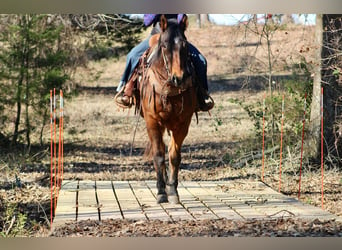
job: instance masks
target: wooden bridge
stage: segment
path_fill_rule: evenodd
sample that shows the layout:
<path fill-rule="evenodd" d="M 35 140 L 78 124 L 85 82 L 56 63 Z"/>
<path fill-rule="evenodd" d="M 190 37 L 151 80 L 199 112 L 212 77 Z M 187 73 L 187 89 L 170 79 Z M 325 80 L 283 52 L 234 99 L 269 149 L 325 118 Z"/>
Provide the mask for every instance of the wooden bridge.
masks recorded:
<path fill-rule="evenodd" d="M 234 220 L 242 220 L 257 219 L 264 220 L 282 217 L 286 218 L 290 217 L 297 218 L 326 220 L 331 219 L 341 220 L 342 219 L 321 209 L 301 202 L 296 199 L 286 196 L 275 191 L 261 182 L 255 181 L 203 181 L 197 182 L 183 181 L 179 183 L 178 190 L 180 197 L 180 204 L 156 204 L 156 181 L 90 181 L 64 180 L 59 194 L 54 223 L 54 227 L 69 221 L 77 221 L 89 219 L 101 221 L 105 219 L 164 220 L 176 221 L 181 220 L 196 220 L 224 218 Z"/>

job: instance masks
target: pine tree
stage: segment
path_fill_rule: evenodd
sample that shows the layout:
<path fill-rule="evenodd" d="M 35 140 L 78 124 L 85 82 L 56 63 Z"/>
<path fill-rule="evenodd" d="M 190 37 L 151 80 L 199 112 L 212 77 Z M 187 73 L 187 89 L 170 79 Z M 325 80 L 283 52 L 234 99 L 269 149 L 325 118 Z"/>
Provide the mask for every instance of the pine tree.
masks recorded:
<path fill-rule="evenodd" d="M 25 133 L 25 143 L 29 149 L 31 142 L 31 131 L 41 125 L 45 124 L 49 98 L 49 90 L 54 87 L 58 89 L 62 88 L 69 76 L 65 69 L 69 60 L 66 51 L 60 46 L 60 39 L 62 28 L 63 27 L 52 23 L 48 23 L 47 15 L 27 15 L 22 15 L 6 17 L 1 17 L 7 19 L 6 25 L 3 25 L 0 40 L 3 45 L 0 50 L 0 61 L 1 67 L 0 82 L 1 86 L 0 95 L 3 97 L 0 106 L 0 110 L 6 107 L 14 113 L 15 113 L 13 133 L 11 137 L 12 144 L 16 144 L 19 140 L 19 134 Z M 0 114 L 1 119 L 8 120 L 4 113 Z"/>

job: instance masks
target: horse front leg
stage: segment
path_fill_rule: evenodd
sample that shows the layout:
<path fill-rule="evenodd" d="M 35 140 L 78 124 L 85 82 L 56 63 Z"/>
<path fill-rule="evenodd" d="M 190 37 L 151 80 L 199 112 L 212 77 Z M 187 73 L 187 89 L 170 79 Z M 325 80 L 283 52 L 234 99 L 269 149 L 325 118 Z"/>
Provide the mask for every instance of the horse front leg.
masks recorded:
<path fill-rule="evenodd" d="M 167 174 L 166 170 L 165 157 L 165 145 L 162 138 L 164 129 L 158 126 L 154 127 L 151 127 L 147 129 L 149 137 L 151 144 L 152 153 L 153 157 L 153 162 L 156 173 L 157 181 L 156 188 L 157 186 L 157 203 L 163 203 L 168 202 L 168 200 L 165 188 L 166 188 Z"/>
<path fill-rule="evenodd" d="M 169 147 L 169 176 L 167 184 L 167 189 L 168 199 L 170 203 L 177 204 L 179 203 L 179 197 L 177 189 L 178 185 L 178 177 L 179 169 L 181 161 L 181 147 L 184 140 L 188 132 L 188 128 L 189 124 L 185 124 L 181 126 L 180 125 L 178 130 L 172 132 L 172 135 Z"/>

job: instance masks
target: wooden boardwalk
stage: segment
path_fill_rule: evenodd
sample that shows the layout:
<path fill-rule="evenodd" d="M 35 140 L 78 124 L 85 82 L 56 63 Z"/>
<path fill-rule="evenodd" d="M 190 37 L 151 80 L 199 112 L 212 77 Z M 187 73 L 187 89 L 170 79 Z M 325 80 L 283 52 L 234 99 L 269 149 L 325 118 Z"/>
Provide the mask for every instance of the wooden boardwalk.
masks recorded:
<path fill-rule="evenodd" d="M 180 196 L 180 204 L 173 205 L 168 203 L 156 204 L 156 186 L 155 181 L 73 181 L 64 180 L 59 195 L 54 222 L 54 227 L 69 221 L 77 221 L 89 219 L 95 220 L 114 219 L 153 220 L 166 220 L 170 221 L 187 220 L 219 219 L 224 218 L 235 220 L 264 219 L 272 219 L 280 217 L 286 218 L 291 217 L 295 218 L 318 219 L 324 220 L 333 219 L 341 220 L 342 219 L 319 208 L 302 203 L 295 199 L 276 192 L 261 182 L 242 181 L 206 181 L 196 182 L 184 181 L 179 183 L 178 191 Z"/>

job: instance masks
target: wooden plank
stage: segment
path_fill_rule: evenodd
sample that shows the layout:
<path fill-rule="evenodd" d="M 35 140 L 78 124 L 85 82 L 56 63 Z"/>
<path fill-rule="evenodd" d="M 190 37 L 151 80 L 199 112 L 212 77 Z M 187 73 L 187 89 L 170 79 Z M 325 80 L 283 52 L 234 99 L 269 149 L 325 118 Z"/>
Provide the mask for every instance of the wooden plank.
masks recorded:
<path fill-rule="evenodd" d="M 303 208 L 305 205 L 294 198 L 281 194 L 272 189 L 264 184 L 260 182 L 253 184 L 258 188 L 244 190 L 243 194 L 240 194 L 239 197 L 249 203 L 250 207 L 251 206 L 260 212 L 263 212 L 267 218 L 272 218 L 297 217 L 310 219 L 316 218 L 327 219 L 331 219 L 332 215 L 316 207 L 310 206 Z"/>
<path fill-rule="evenodd" d="M 102 220 L 109 219 L 121 219 L 123 218 L 117 201 L 112 188 L 112 182 L 110 181 L 97 181 L 96 184 L 96 194 L 97 194 L 100 213 L 100 219 Z"/>
<path fill-rule="evenodd" d="M 199 200 L 194 194 L 190 193 L 188 189 L 184 186 L 183 182 L 180 182 L 178 186 L 178 192 L 180 197 L 180 201 L 182 204 L 193 217 L 197 220 L 213 219 L 217 219 L 218 217 Z"/>
<path fill-rule="evenodd" d="M 159 219 L 157 220 L 167 221 L 172 219 L 169 216 L 165 211 L 160 205 L 161 204 L 157 204 L 156 199 L 151 192 L 147 186 L 145 182 L 130 181 L 129 183 L 133 189 L 134 192 L 137 199 L 138 199 L 144 213 L 148 220 L 154 220 Z"/>
<path fill-rule="evenodd" d="M 226 218 L 239 220 L 243 218 L 238 214 L 230 207 L 215 196 L 217 193 L 216 189 L 211 189 L 212 185 L 213 184 L 207 183 L 205 184 L 209 184 L 208 188 L 204 188 L 196 182 L 183 182 L 184 187 L 190 192 L 194 195 L 218 217 L 216 218 Z"/>
<path fill-rule="evenodd" d="M 54 218 L 53 225 L 56 226 L 66 223 L 68 221 L 75 221 L 76 219 L 76 197 L 78 181 L 73 180 L 69 181 L 68 180 L 64 180 L 61 186 L 61 190 L 59 192 L 58 200 Z"/>
<path fill-rule="evenodd" d="M 113 181 L 114 193 L 111 181 L 97 181 L 95 194 L 95 181 L 80 181 L 78 195 L 78 220 L 85 219 L 99 219 L 98 208 L 102 219 L 110 218 L 114 219 L 153 220 L 157 219 L 174 221 L 181 220 L 195 220 L 225 218 L 237 220 L 246 219 L 270 219 L 280 217 L 288 217 L 325 220 L 334 219 L 342 221 L 339 217 L 321 209 L 301 202 L 296 199 L 284 195 L 277 192 L 260 182 L 253 182 L 247 183 L 239 181 L 228 181 L 180 182 L 178 189 L 181 204 L 156 204 L 156 181 L 150 181 L 143 182 L 137 181 Z M 64 180 L 59 195 L 53 226 L 60 225 L 68 221 L 76 220 L 76 197 L 78 181 L 70 181 Z"/>
<path fill-rule="evenodd" d="M 227 218 L 235 220 L 248 219 L 254 219 L 263 218 L 264 216 L 263 214 L 258 212 L 247 204 L 237 196 L 234 192 L 241 192 L 240 190 L 236 191 L 232 189 L 229 193 L 223 192 L 221 188 L 220 189 L 221 182 L 211 182 L 201 182 L 198 185 L 202 187 L 208 193 L 215 197 L 223 203 L 230 209 L 224 209 L 224 207 L 221 207 L 222 213 L 220 210 L 220 217 Z M 208 203 L 209 206 L 213 206 L 212 203 Z"/>
<path fill-rule="evenodd" d="M 98 209 L 95 192 L 95 182 L 93 181 L 79 181 L 78 198 L 78 209 L 77 220 L 85 220 L 89 219 L 94 220 L 99 220 Z"/>
<path fill-rule="evenodd" d="M 122 214 L 124 219 L 141 220 L 146 220 L 146 218 L 142 210 L 127 181 L 115 181 L 114 183 L 113 181 L 114 190 L 121 209 Z"/>
<path fill-rule="evenodd" d="M 275 191 L 261 182 L 251 182 L 238 192 L 236 195 L 240 199 L 255 209 L 259 212 L 264 214 L 266 218 L 282 218 L 286 217 L 309 218 L 314 219 L 312 218 L 331 219 L 332 215 L 312 206 L 308 206 L 307 208 L 303 208 L 303 204 L 297 200 L 291 197 L 286 196 Z"/>
<path fill-rule="evenodd" d="M 273 195 L 278 193 L 261 182 L 251 182 L 245 185 L 241 185 L 240 189 L 236 190 L 237 187 L 239 187 L 239 183 L 236 185 L 232 183 L 232 191 L 227 193 L 230 193 L 243 204 L 245 204 L 253 210 L 250 211 L 255 211 L 255 214 L 247 215 L 245 214 L 244 216 L 249 219 L 249 215 L 256 219 L 267 219 L 281 217 L 292 217 L 293 215 L 284 210 L 282 201 L 274 199 Z M 239 211 L 244 213 L 250 210 L 246 209 L 236 208 Z M 225 185 L 224 183 L 221 184 Z"/>
<path fill-rule="evenodd" d="M 308 219 L 318 219 L 323 220 L 338 219 L 338 216 L 335 215 L 321 209 L 321 208 L 306 204 L 305 204 L 294 199 L 294 201 L 289 205 L 288 210 L 296 214 L 297 217 Z"/>
<path fill-rule="evenodd" d="M 183 204 L 174 204 L 166 203 L 162 203 L 160 204 L 173 221 L 182 220 L 192 220 L 194 219 L 182 205 Z M 155 181 L 147 181 L 145 182 L 155 197 L 157 196 L 157 192 L 156 183 Z"/>

